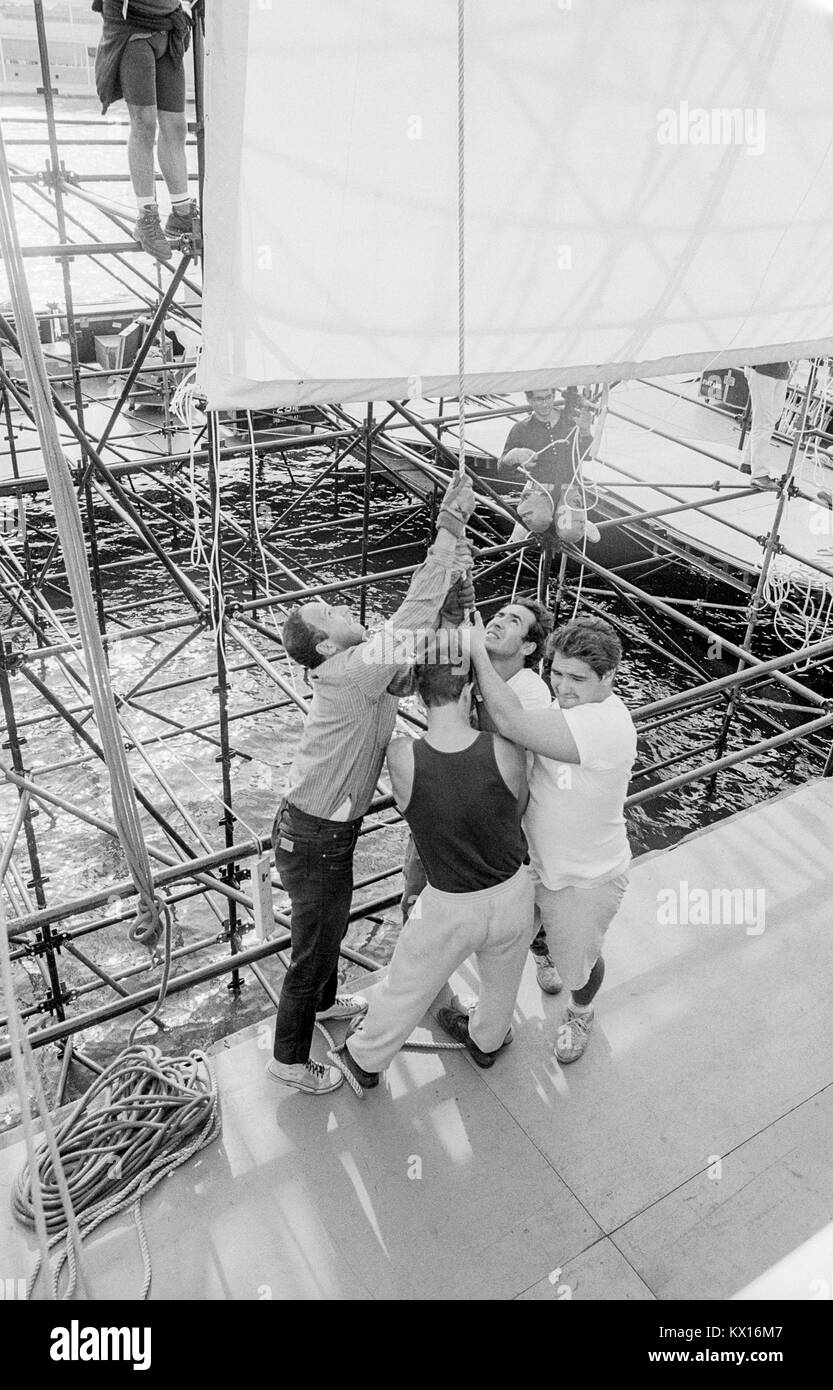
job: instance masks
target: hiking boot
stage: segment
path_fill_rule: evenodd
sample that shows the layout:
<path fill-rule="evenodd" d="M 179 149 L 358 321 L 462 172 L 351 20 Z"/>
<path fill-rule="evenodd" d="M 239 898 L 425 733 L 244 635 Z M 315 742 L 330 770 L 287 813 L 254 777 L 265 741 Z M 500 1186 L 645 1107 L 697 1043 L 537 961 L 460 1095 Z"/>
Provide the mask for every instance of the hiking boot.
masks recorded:
<path fill-rule="evenodd" d="M 161 228 L 158 209 L 156 202 L 144 206 L 139 212 L 133 231 L 134 238 L 147 253 L 162 261 L 169 261 L 172 256 L 172 249 Z"/>
<path fill-rule="evenodd" d="M 336 1067 L 324 1066 L 310 1059 L 303 1063 L 283 1064 L 273 1058 L 267 1065 L 266 1070 L 273 1079 L 302 1092 L 312 1094 L 322 1094 L 334 1091 L 343 1083 L 343 1076 Z"/>
<path fill-rule="evenodd" d="M 556 1058 L 562 1065 L 573 1062 L 581 1057 L 586 1049 L 594 1019 L 594 1011 L 592 1005 L 587 1011 L 577 1011 L 568 1005 L 558 1029 L 555 1047 Z"/>
<path fill-rule="evenodd" d="M 346 1044 L 337 1054 L 340 1063 L 346 1067 L 363 1090 L 375 1088 L 379 1083 L 379 1073 L 366 1071 L 355 1059 L 350 1052 Z"/>
<path fill-rule="evenodd" d="M 456 1041 L 465 1046 L 479 1067 L 488 1068 L 492 1066 L 499 1052 L 512 1042 L 512 1032 L 510 1028 L 501 1046 L 493 1052 L 486 1052 L 479 1048 L 469 1034 L 469 1022 L 467 1014 L 450 1007 L 438 1009 L 436 1017 L 441 1027 Z"/>
<path fill-rule="evenodd" d="M 199 236 L 200 226 L 196 203 L 193 199 L 190 203 L 190 213 L 183 215 L 172 208 L 166 222 L 164 230 L 168 237 L 181 237 L 185 235 Z"/>
<path fill-rule="evenodd" d="M 328 1009 L 316 1012 L 315 1017 L 318 1022 L 330 1019 L 339 1020 L 352 1018 L 365 1014 L 368 1008 L 368 1002 L 365 996 L 358 995 L 336 995 L 334 1002 Z"/>
<path fill-rule="evenodd" d="M 536 956 L 536 975 L 540 988 L 546 993 L 555 995 L 563 989 L 563 983 L 551 956 L 547 953 L 546 955 Z"/>

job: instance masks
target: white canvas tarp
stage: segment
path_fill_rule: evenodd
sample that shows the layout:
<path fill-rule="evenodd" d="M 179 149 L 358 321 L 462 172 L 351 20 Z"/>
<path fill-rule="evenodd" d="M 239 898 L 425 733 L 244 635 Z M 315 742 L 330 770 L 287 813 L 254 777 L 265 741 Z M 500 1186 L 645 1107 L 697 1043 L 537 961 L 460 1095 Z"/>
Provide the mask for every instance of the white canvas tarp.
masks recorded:
<path fill-rule="evenodd" d="M 465 338 L 467 390 L 480 392 L 613 379 L 833 352 L 833 6 L 829 0 L 468 0 L 465 12 Z M 208 6 L 204 341 L 199 383 L 213 409 L 455 394 L 457 378 L 457 0 L 225 0 Z"/>

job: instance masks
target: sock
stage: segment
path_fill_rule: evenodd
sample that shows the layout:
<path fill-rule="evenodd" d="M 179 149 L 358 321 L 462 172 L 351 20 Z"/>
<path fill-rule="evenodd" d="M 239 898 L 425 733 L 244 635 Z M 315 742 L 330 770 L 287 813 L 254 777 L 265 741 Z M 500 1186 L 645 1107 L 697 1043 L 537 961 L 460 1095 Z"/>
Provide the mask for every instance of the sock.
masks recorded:
<path fill-rule="evenodd" d="M 593 1007 L 593 1002 L 587 1005 L 581 1005 L 576 1002 L 575 998 L 571 995 L 570 1004 L 570 1008 L 573 1012 L 581 1014 L 590 1012 Z"/>
<path fill-rule="evenodd" d="M 138 210 L 140 211 L 149 206 L 155 206 L 156 202 L 155 196 L 144 196 L 136 195 L 136 201 Z"/>
<path fill-rule="evenodd" d="M 171 194 L 171 201 L 173 210 L 181 216 L 185 216 L 190 214 L 192 209 L 192 202 L 186 190 L 185 194 Z"/>

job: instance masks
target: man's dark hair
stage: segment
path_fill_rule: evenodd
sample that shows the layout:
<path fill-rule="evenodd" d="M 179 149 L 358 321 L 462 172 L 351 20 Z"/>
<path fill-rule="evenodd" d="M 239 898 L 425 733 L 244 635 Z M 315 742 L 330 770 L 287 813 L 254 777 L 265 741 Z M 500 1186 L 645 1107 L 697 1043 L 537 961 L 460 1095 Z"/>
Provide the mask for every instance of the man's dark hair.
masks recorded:
<path fill-rule="evenodd" d="M 535 641 L 535 649 L 524 658 L 524 666 L 532 668 L 537 667 L 543 656 L 546 642 L 553 629 L 553 617 L 549 610 L 541 603 L 536 600 L 528 598 L 521 598 L 514 601 L 517 605 L 527 609 L 533 614 L 533 621 L 524 638 L 524 642 Z"/>
<path fill-rule="evenodd" d="M 600 678 L 617 667 L 622 657 L 622 648 L 620 640 L 612 626 L 603 619 L 593 616 L 584 616 L 573 620 L 552 633 L 547 642 L 546 654 L 549 661 L 557 653 L 569 659 L 584 661 Z"/>
<path fill-rule="evenodd" d="M 472 681 L 471 667 L 462 667 L 459 663 L 447 663 L 430 662 L 416 666 L 416 690 L 426 707 L 432 707 L 455 703 L 459 699 L 464 687 Z"/>
<path fill-rule="evenodd" d="M 317 644 L 326 639 L 328 634 L 303 620 L 301 606 L 296 606 L 289 612 L 282 629 L 282 638 L 285 649 L 291 658 L 305 669 L 315 669 L 327 658 L 317 651 Z"/>

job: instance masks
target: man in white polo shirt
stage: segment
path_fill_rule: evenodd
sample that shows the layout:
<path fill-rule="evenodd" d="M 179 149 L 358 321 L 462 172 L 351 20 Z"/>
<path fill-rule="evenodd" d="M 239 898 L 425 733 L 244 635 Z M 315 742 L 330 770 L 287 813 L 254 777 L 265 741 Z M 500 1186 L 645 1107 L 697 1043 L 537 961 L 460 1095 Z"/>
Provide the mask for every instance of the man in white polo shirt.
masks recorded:
<path fill-rule="evenodd" d="M 546 653 L 552 657 L 551 682 L 557 702 L 547 711 L 525 711 L 510 690 L 492 673 L 479 618 L 471 636 L 471 652 L 483 697 L 499 733 L 535 753 L 530 786 L 530 798 L 524 822 L 532 864 L 537 876 L 536 901 L 546 932 L 550 954 L 571 994 L 556 1037 L 555 1054 L 562 1064 L 577 1060 L 585 1050 L 594 1018 L 594 1000 L 604 978 L 603 939 L 627 889 L 630 852 L 624 818 L 624 803 L 636 750 L 636 731 L 628 710 L 612 688 L 622 649 L 614 629 L 601 618 L 583 617 L 566 624 L 549 638 Z"/>

